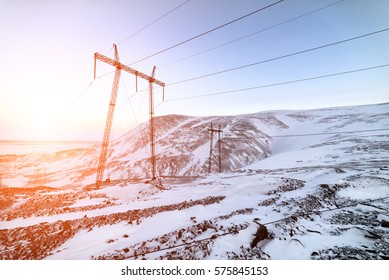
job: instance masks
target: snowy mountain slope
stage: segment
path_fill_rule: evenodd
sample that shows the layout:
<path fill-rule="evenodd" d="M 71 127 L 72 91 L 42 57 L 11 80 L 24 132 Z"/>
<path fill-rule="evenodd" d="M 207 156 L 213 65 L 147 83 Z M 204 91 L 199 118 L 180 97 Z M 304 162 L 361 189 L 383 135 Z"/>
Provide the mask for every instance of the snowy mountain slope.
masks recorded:
<path fill-rule="evenodd" d="M 274 160 L 274 156 L 282 152 L 292 152 L 317 145 L 316 149 L 333 149 L 334 145 L 344 153 L 354 154 L 353 145 L 359 149 L 365 149 L 367 155 L 376 146 L 375 153 L 379 153 L 381 143 L 370 144 L 380 138 L 375 137 L 378 131 L 357 133 L 361 130 L 372 130 L 388 128 L 388 106 L 383 105 L 341 108 L 307 111 L 266 112 L 248 115 L 216 117 L 192 117 L 172 115 L 156 118 L 156 124 L 158 173 L 162 176 L 185 176 L 204 175 L 208 172 L 210 144 L 210 134 L 208 130 L 212 123 L 214 127 L 223 129 L 223 136 L 221 145 L 222 155 L 221 163 L 223 171 L 233 171 L 270 157 Z M 148 132 L 147 123 L 118 139 L 111 144 L 115 148 L 108 162 L 108 168 L 112 170 L 112 174 L 120 174 L 117 178 L 139 178 L 149 177 L 149 168 Z M 218 142 L 216 136 L 213 142 L 212 165 L 212 172 L 218 172 Z M 326 160 L 318 159 L 322 163 L 330 163 L 334 159 L 330 158 Z M 342 143 L 349 147 L 347 151 L 341 147 Z M 343 132 L 356 131 L 355 134 Z M 125 175 L 121 170 L 126 169 Z M 302 135 L 297 137 L 292 135 Z"/>
<path fill-rule="evenodd" d="M 248 118 L 243 116 L 233 117 L 190 117 L 171 115 L 156 118 L 156 144 L 158 165 L 157 169 L 160 176 L 189 176 L 206 174 L 208 170 L 210 147 L 210 134 L 208 130 L 213 122 L 214 128 L 220 126 L 223 131 L 222 150 L 222 170 L 226 171 L 236 169 L 264 158 L 269 155 L 268 145 L 270 138 L 259 130 Z M 147 127 L 140 134 L 141 129 L 133 131 L 112 143 L 113 147 L 123 146 L 127 148 L 114 152 L 108 162 L 119 160 L 127 165 L 128 172 L 127 177 L 149 177 L 149 169 L 148 132 Z M 218 144 L 216 136 L 213 141 L 212 166 L 212 171 L 218 170 Z M 113 173 L 120 172 L 120 168 L 113 167 Z"/>
<path fill-rule="evenodd" d="M 374 155 L 386 150 L 386 131 L 379 131 L 388 128 L 388 104 L 335 108 L 306 111 L 285 111 L 263 112 L 247 115 L 211 117 L 195 117 L 172 115 L 155 118 L 156 128 L 157 172 L 160 176 L 199 176 L 208 174 L 210 146 L 210 134 L 208 130 L 212 123 L 215 129 L 219 127 L 224 131 L 221 143 L 221 167 L 224 173 L 252 165 L 256 168 L 271 168 L 273 163 L 280 167 L 312 165 L 323 165 L 340 164 L 345 157 L 348 162 L 353 155 L 357 155 L 354 161 L 358 161 L 363 152 L 363 160 L 374 160 Z M 76 148 L 47 154 L 21 155 L 13 165 L 13 172 L 3 178 L 3 184 L 11 186 L 30 186 L 36 182 L 54 187 L 69 186 L 81 186 L 94 183 L 100 148 L 99 144 L 91 147 Z M 144 123 L 117 139 L 111 141 L 108 159 L 106 165 L 105 178 L 123 182 L 150 178 L 150 156 L 148 123 Z M 212 173 L 218 172 L 218 138 L 214 134 L 212 158 Z M 371 130 L 363 133 L 359 130 Z"/>
<path fill-rule="evenodd" d="M 277 135 L 272 142 L 272 156 L 265 160 L 257 163 L 252 167 L 261 168 L 272 167 L 273 163 L 279 167 L 322 165 L 328 166 L 335 165 L 351 165 L 366 163 L 372 164 L 379 159 L 382 154 L 387 152 L 388 146 L 388 123 L 389 115 L 388 104 L 381 105 L 339 108 L 328 109 L 304 112 L 295 112 L 291 114 L 286 114 L 279 118 L 290 125 L 290 128 Z M 298 121 L 292 124 L 286 118 L 292 118 Z M 383 164 L 381 161 L 376 164 Z"/>
<path fill-rule="evenodd" d="M 46 163 L 48 174 L 47 185 L 52 187 L 69 186 L 73 188 L 6 188 L 0 191 L 0 259 L 253 259 L 389 259 L 389 161 L 389 135 L 385 129 L 389 129 L 389 104 L 301 111 L 276 111 L 237 116 L 211 117 L 166 116 L 157 118 L 158 169 L 160 173 L 169 176 L 163 178 L 164 189 L 130 178 L 147 178 L 148 167 L 147 152 L 147 123 L 113 141 L 108 164 L 113 182 L 98 190 L 85 190 L 85 186 L 94 182 L 98 148 L 81 149 L 37 156 L 14 164 L 24 171 L 21 185 L 33 181 L 34 166 L 38 161 Z M 217 174 L 217 152 L 215 139 L 213 174 L 207 175 L 207 163 L 210 141 L 208 131 L 211 122 L 223 130 L 223 173 Z M 16 175 L 10 180 L 2 178 L 7 185 L 18 180 Z M 259 231 L 261 225 L 266 227 L 266 234 Z M 25 181 L 29 171 L 30 181 Z"/>

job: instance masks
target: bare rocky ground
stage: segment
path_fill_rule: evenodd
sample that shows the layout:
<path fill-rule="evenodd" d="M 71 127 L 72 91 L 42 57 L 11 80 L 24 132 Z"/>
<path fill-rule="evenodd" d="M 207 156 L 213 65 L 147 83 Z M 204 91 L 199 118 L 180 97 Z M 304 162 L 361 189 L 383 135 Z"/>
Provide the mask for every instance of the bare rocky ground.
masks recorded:
<path fill-rule="evenodd" d="M 281 200 L 279 195 L 300 188 L 305 182 L 288 179 L 288 183 L 269 193 L 273 197 L 260 203 L 261 206 L 274 207 L 274 211 L 279 211 L 288 214 L 285 219 L 272 223 L 275 235 L 270 238 L 287 238 L 304 247 L 303 243 L 298 239 L 302 236 L 311 234 L 323 235 L 330 228 L 329 235 L 338 236 L 350 230 L 354 230 L 364 237 L 366 242 L 357 247 L 335 245 L 333 247 L 311 252 L 311 259 L 318 260 L 348 260 L 352 259 L 367 260 L 389 260 L 389 225 L 387 219 L 389 212 L 389 197 L 382 197 L 375 199 L 352 199 L 338 195 L 338 191 L 355 188 L 354 182 L 367 186 L 373 182 L 380 186 L 389 187 L 389 180 L 378 175 L 379 171 L 370 172 L 373 176 L 360 175 L 348 177 L 342 184 L 319 184 L 316 191 L 303 197 Z M 321 227 L 323 231 L 310 229 L 304 225 L 303 220 L 310 221 L 319 221 L 325 225 Z M 261 257 L 265 259 L 270 257 L 261 251 Z M 335 172 L 343 172 L 340 168 Z M 382 170 L 387 170 L 385 166 Z"/>
<path fill-rule="evenodd" d="M 188 217 L 194 223 L 134 244 L 129 242 L 127 246 L 117 246 L 109 252 L 93 255 L 91 259 L 181 259 L 190 260 L 216 258 L 214 251 L 218 241 L 230 236 L 237 236 L 251 230 L 251 234 L 247 236 L 246 241 L 234 250 L 226 249 L 219 258 L 235 260 L 274 259 L 268 245 L 277 243 L 292 242 L 299 248 L 305 248 L 306 236 L 318 236 L 324 239 L 328 236 L 338 236 L 351 231 L 363 236 L 365 242 L 356 246 L 343 245 L 325 246 L 319 250 L 309 251 L 310 258 L 315 260 L 338 259 L 350 259 L 381 260 L 389 258 L 389 236 L 388 221 L 384 219 L 389 215 L 389 200 L 386 196 L 375 199 L 361 199 L 349 198 L 339 193 L 360 187 L 373 185 L 389 188 L 388 172 L 387 167 L 370 171 L 362 169 L 359 173 L 349 176 L 345 173 L 342 183 L 329 184 L 325 182 L 318 184 L 313 188 L 311 183 L 301 180 L 280 176 L 274 188 L 266 193 L 263 199 L 251 198 L 257 201 L 257 207 L 238 208 L 226 215 L 216 215 L 212 218 Z M 39 223 L 34 225 L 0 230 L 0 259 L 43 259 L 60 251 L 61 246 L 83 230 L 89 231 L 109 225 L 124 223 L 141 225 L 145 219 L 160 213 L 172 211 L 182 211 L 198 205 L 206 206 L 223 203 L 226 197 L 221 195 L 182 202 L 91 217 L 85 215 L 80 218 Z M 0 194 L 1 209 L 0 222 L 34 217 L 53 216 L 60 214 L 81 213 L 113 206 L 120 206 L 120 202 L 103 194 L 85 190 L 64 192 L 44 187 L 30 189 L 1 189 Z M 71 207 L 77 200 L 86 198 L 99 199 L 100 204 L 76 207 Z M 237 172 L 238 176 L 248 176 L 262 171 L 249 170 L 245 174 Z M 113 244 L 119 240 L 107 238 L 106 243 Z M 120 240 L 130 240 L 130 235 L 124 234 Z M 271 218 L 267 220 L 262 217 L 263 213 L 268 213 Z M 340 169 L 333 169 L 334 173 L 346 172 Z M 259 231 L 261 227 L 266 229 L 265 233 Z M 321 227 L 312 227 L 313 223 Z"/>
<path fill-rule="evenodd" d="M 121 213 L 116 213 L 94 217 L 90 217 L 85 216 L 80 219 L 61 221 L 61 220 L 51 223 L 47 222 L 25 227 L 20 227 L 12 229 L 0 230 L 0 237 L 1 259 L 41 259 L 47 257 L 55 249 L 61 245 L 67 240 L 75 235 L 79 231 L 84 229 L 91 230 L 95 227 L 99 227 L 116 224 L 123 221 L 130 223 L 141 223 L 142 219 L 162 212 L 180 210 L 200 204 L 205 205 L 217 203 L 225 197 L 220 196 L 218 197 L 209 197 L 201 200 L 189 201 L 185 201 L 181 203 L 148 208 L 143 209 L 131 210 Z"/>
<path fill-rule="evenodd" d="M 0 191 L 0 200 L 2 207 L 0 215 L 0 220 L 10 221 L 19 218 L 23 218 L 45 216 L 49 216 L 68 213 L 72 213 L 97 209 L 107 207 L 115 204 L 114 200 L 110 199 L 106 195 L 102 194 L 88 193 L 81 191 L 62 193 L 56 193 L 56 189 L 45 187 L 35 187 L 33 188 L 7 188 Z M 101 199 L 101 203 L 97 205 L 84 206 L 80 207 L 69 207 L 78 201 L 79 199 L 88 199 L 97 198 Z"/>

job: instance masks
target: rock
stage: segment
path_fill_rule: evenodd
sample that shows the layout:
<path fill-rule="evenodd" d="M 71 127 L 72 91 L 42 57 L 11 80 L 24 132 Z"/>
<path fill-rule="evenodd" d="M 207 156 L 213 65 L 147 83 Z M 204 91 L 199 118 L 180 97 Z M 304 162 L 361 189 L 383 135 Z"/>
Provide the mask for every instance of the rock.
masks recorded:
<path fill-rule="evenodd" d="M 343 171 L 343 170 L 339 168 L 335 168 L 335 172 L 338 173 L 345 173 L 345 171 Z"/>
<path fill-rule="evenodd" d="M 252 239 L 251 245 L 250 243 L 251 248 L 255 247 L 258 243 L 259 242 L 263 240 L 268 238 L 269 234 L 268 230 L 267 229 L 265 225 L 260 224 L 258 229 L 253 240 Z"/>
<path fill-rule="evenodd" d="M 384 227 L 388 228 L 389 226 L 389 221 L 383 220 L 381 222 L 381 226 Z"/>
<path fill-rule="evenodd" d="M 69 221 L 66 221 L 62 222 L 62 229 L 63 231 L 67 231 L 71 229 L 71 226 Z"/>

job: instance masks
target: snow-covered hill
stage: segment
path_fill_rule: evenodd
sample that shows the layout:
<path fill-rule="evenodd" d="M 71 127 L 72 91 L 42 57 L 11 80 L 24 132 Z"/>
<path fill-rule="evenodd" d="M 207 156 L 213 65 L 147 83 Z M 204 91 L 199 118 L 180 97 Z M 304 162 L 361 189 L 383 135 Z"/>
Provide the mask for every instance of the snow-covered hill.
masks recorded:
<path fill-rule="evenodd" d="M 255 116 L 208 117 L 193 117 L 173 115 L 156 118 L 157 136 L 156 142 L 158 163 L 157 170 L 160 176 L 194 176 L 208 174 L 210 147 L 210 132 L 211 124 L 215 128 L 224 130 L 221 146 L 221 165 L 223 171 L 235 170 L 270 156 L 269 145 L 271 137 L 262 132 L 261 126 L 266 126 L 269 120 L 265 116 L 261 122 L 255 123 Z M 122 147 L 114 150 L 108 162 L 112 173 L 118 173 L 123 177 L 122 170 L 127 169 L 126 177 L 137 177 L 144 178 L 149 176 L 150 164 L 148 159 L 149 155 L 148 124 L 146 123 L 118 139 L 112 143 L 114 147 Z M 212 172 L 218 171 L 218 139 L 215 132 L 212 147 Z M 272 129 L 278 129 L 278 125 L 283 126 L 285 124 L 274 122 Z"/>
<path fill-rule="evenodd" d="M 99 149 L 99 145 L 64 150 L 53 153 L 18 155 L 10 171 L 3 175 L 2 184 L 12 188 L 0 189 L 0 255 L 2 259 L 121 259 L 125 258 L 168 259 L 389 259 L 389 132 L 389 103 L 384 104 L 303 111 L 274 111 L 235 116 L 195 117 L 172 115 L 157 118 L 157 169 L 163 183 L 162 188 L 144 182 L 149 178 L 148 123 L 143 124 L 112 142 L 106 169 L 112 182 L 97 190 L 89 190 L 85 187 L 94 183 Z M 218 140 L 213 138 L 212 174 L 208 174 L 211 122 L 213 127 L 222 129 L 221 152 L 222 173 L 218 173 Z M 39 182 L 41 186 L 44 178 L 36 173 L 37 167 L 45 168 L 45 187 L 30 188 Z"/>

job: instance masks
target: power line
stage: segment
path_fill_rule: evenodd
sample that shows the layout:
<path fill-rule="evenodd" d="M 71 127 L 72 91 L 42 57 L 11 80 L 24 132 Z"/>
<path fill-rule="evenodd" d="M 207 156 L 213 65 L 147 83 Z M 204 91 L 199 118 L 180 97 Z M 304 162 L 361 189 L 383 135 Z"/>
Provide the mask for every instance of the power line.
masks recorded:
<path fill-rule="evenodd" d="M 346 0 L 341 0 L 336 2 L 320 8 L 285 21 L 275 25 L 269 27 L 258 31 L 239 38 L 225 43 L 209 49 L 195 54 L 173 62 L 171 63 L 166 64 L 158 68 L 160 69 L 179 62 L 207 52 L 221 47 L 235 42 L 249 37 L 262 32 L 272 29 L 281 25 L 285 24 L 303 17 L 309 15 L 337 4 Z M 166 85 L 167 86 L 176 84 L 197 79 L 204 77 L 202 76 L 194 78 L 193 78 L 186 80 L 176 82 Z M 98 77 L 98 78 L 103 77 L 114 72 L 115 71 L 111 71 L 109 72 Z M 264 61 L 260 63 L 267 62 L 268 61 Z M 136 63 L 141 61 L 136 61 L 138 62 L 133 62 Z M 230 71 L 232 70 L 228 70 L 226 71 Z M 211 74 L 212 75 L 216 73 Z"/>
<path fill-rule="evenodd" d="M 159 69 L 161 69 L 177 63 L 188 59 L 208 52 L 219 48 L 241 40 L 263 32 L 277 27 L 296 20 L 320 11 L 345 1 L 346 0 L 341 0 L 334 3 L 325 6 L 306 13 L 282 22 L 263 29 L 257 31 L 244 36 L 233 40 L 205 50 L 189 56 L 180 59 L 164 65 L 159 67 Z"/>
<path fill-rule="evenodd" d="M 138 117 L 143 104 L 145 99 L 146 95 L 143 95 L 143 98 L 137 112 L 135 112 L 134 107 L 131 101 L 131 97 L 133 96 L 129 96 L 127 89 L 123 80 L 122 79 L 122 83 L 124 87 L 128 101 L 130 105 L 131 111 L 134 117 L 133 123 L 129 126 L 131 127 L 135 124 L 134 123 L 139 127 Z M 120 150 L 119 154 L 121 154 L 125 144 L 127 144 L 128 138 L 129 140 L 130 135 L 127 135 L 124 141 Z M 150 156 L 150 152 L 147 145 L 145 146 L 148 156 Z M 121 104 L 124 105 L 125 103 Z"/>
<path fill-rule="evenodd" d="M 208 34 L 222 28 L 227 26 L 238 21 L 253 15 L 259 12 L 269 8 L 284 1 L 285 0 L 280 0 L 276 2 L 262 8 L 256 10 L 250 13 L 233 20 L 211 29 L 207 31 L 190 38 L 174 45 L 169 47 L 150 55 L 136 61 L 128 65 L 130 65 L 135 64 L 155 56 L 172 49 L 182 45 L 198 38 Z"/>
<path fill-rule="evenodd" d="M 274 138 L 291 137 L 296 137 L 309 136 L 324 135 L 328 135 L 347 134 L 351 134 L 369 132 L 388 131 L 389 131 L 389 129 L 366 129 L 368 130 L 363 130 L 347 131 L 329 132 L 314 133 L 302 134 L 286 135 L 282 135 L 270 136 Z"/>
<path fill-rule="evenodd" d="M 260 136 L 256 137 L 252 136 L 243 137 L 245 136 L 231 136 L 233 137 L 226 136 L 228 137 L 224 137 L 223 140 L 235 139 L 240 140 L 248 140 L 248 139 L 256 141 L 260 140 L 261 138 Z M 268 136 L 272 138 L 285 137 L 301 137 L 306 136 L 323 135 L 327 135 L 327 133 L 323 133 L 320 133 L 316 134 L 298 135 L 294 135 L 276 136 L 270 135 Z M 358 135 L 358 139 L 370 137 L 374 136 L 381 137 L 389 137 L 389 134 L 371 134 L 367 135 Z M 347 134 L 347 132 L 342 132 L 344 133 L 334 133 L 334 135 L 341 134 Z M 358 132 L 353 132 L 355 133 L 351 133 L 349 134 L 354 134 Z M 329 134 L 331 135 L 331 133 L 328 133 Z"/>
<path fill-rule="evenodd" d="M 273 138 L 294 137 L 316 136 L 321 135 L 327 135 L 348 134 L 352 134 L 370 132 L 389 131 L 389 127 L 388 129 L 382 128 L 384 129 L 368 129 L 364 130 L 344 131 L 324 132 L 313 133 L 299 134 L 279 135 L 269 135 L 269 137 Z M 248 137 L 242 136 L 227 136 L 222 139 L 259 139 L 262 137 L 260 136 L 256 137 L 252 136 L 246 136 Z M 368 135 L 371 136 L 389 136 L 384 134 L 380 134 L 378 135 Z"/>
<path fill-rule="evenodd" d="M 187 0 L 187 1 L 183 3 L 166 13 L 150 23 L 145 26 L 134 33 L 128 36 L 122 40 L 117 43 L 117 45 L 118 45 L 124 42 L 142 31 L 146 29 L 152 25 L 160 20 L 173 12 L 186 4 L 192 0 Z"/>
<path fill-rule="evenodd" d="M 306 78 L 296 80 L 292 80 L 283 82 L 269 84 L 251 87 L 225 91 L 216 92 L 212 93 L 205 94 L 193 96 L 185 97 L 170 99 L 165 100 L 166 102 L 186 100 L 191 99 L 202 98 L 212 96 L 221 95 L 238 92 L 254 90 L 254 89 L 258 89 L 271 87 L 278 86 L 295 83 L 304 82 L 312 80 L 320 79 L 348 74 L 365 71 L 387 67 L 389 66 L 389 64 L 384 64 L 382 65 L 374 66 L 370 67 L 352 70 L 341 72 L 324 75 Z"/>
<path fill-rule="evenodd" d="M 385 28 L 387 29 L 384 29 L 369 33 L 354 37 L 335 42 L 316 47 L 296 52 L 264 60 L 248 64 L 219 71 L 199 76 L 179 81 L 168 84 L 165 86 L 169 86 L 187 82 L 204 78 L 221 74 L 253 66 L 285 58 L 301 54 L 328 47 L 344 43 L 373 35 L 384 32 L 389 31 L 389 28 Z"/>

